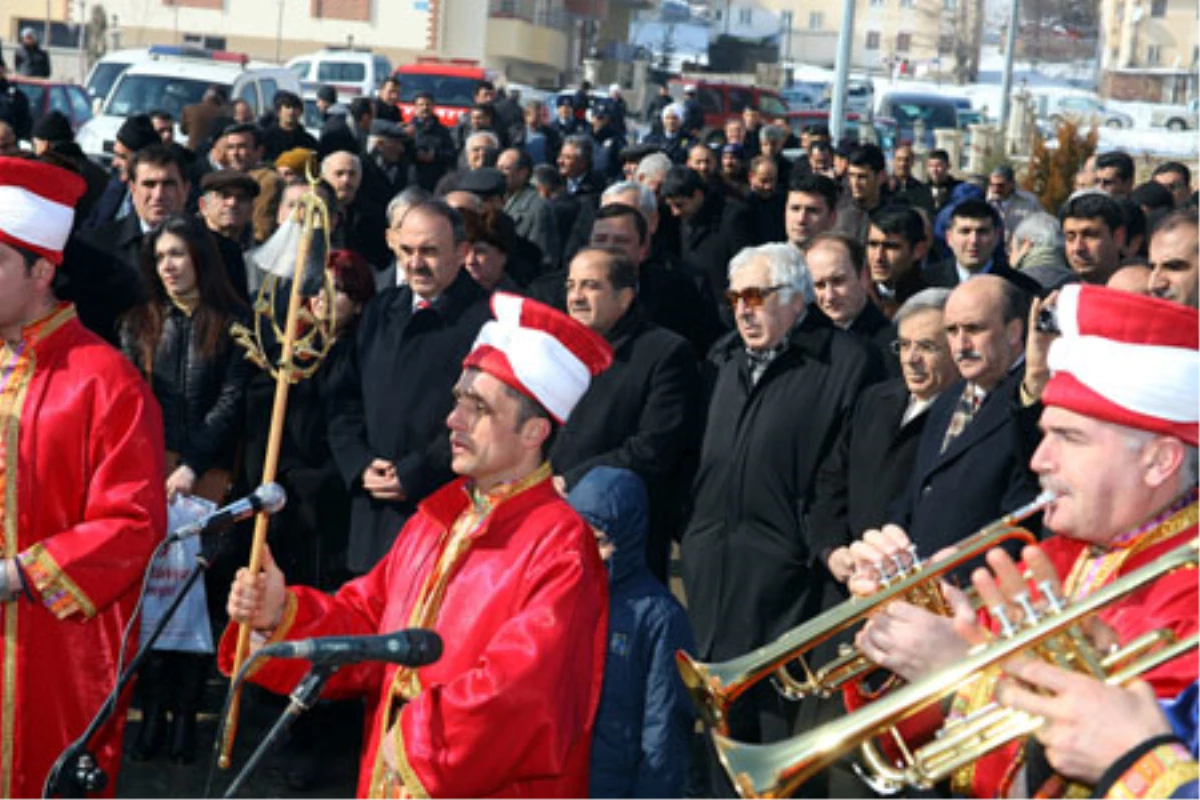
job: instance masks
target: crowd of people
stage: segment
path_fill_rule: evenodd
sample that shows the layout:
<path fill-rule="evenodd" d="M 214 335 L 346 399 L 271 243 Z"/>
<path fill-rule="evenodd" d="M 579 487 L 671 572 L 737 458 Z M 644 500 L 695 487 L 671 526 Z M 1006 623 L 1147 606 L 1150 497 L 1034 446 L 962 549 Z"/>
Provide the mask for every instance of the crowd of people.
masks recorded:
<path fill-rule="evenodd" d="M 286 639 L 432 628 L 445 642 L 441 660 L 422 668 L 369 662 L 340 670 L 322 695 L 332 702 L 366 698 L 359 793 L 375 796 L 730 796 L 735 789 L 697 723 L 673 653 L 718 663 L 750 652 L 853 596 L 872 595 L 914 551 L 928 559 L 1048 489 L 1059 497 L 1027 525 L 1045 541 L 1020 553 L 997 551 L 956 571 L 995 601 L 981 617 L 950 588 L 950 617 L 897 600 L 875 616 L 854 642 L 870 660 L 908 682 L 936 673 L 997 632 L 1005 608 L 1024 609 L 1010 576 L 1043 562 L 1073 601 L 1196 536 L 1199 222 L 1189 168 L 1166 161 L 1138 186 L 1131 156 L 1105 152 L 1083 166 L 1063 207 L 1045 210 L 1006 166 L 959 181 L 947 153 L 834 141 L 822 125 L 795 134 L 753 109 L 707 133 L 693 91 L 656 103 L 651 134 L 637 144 L 617 85 L 605 100 L 565 96 L 553 111 L 482 82 L 458 126 L 444 125 L 431 95 L 417 95 L 411 121 L 398 112 L 399 83 L 389 78 L 373 99 L 322 94 L 320 137 L 304 130 L 301 98 L 283 91 L 260 120 L 214 86 L 177 121 L 163 111 L 129 117 L 117 133 L 108 171 L 84 156 L 60 113 L 41 117 L 23 154 L 12 126 L 0 120 L 0 464 L 6 676 L 0 793 L 30 796 L 113 684 L 117 649 L 151 551 L 165 536 L 167 504 L 192 495 L 220 504 L 260 483 L 274 404 L 275 378 L 245 357 L 230 328 L 251 323 L 269 255 L 308 191 L 328 206 L 332 296 L 306 299 L 310 320 L 329 322 L 333 345 L 314 373 L 291 388 L 277 473 L 289 502 L 272 520 L 261 573 L 247 572 L 245 535 L 227 535 L 206 583 L 220 669 L 231 669 L 238 623 L 254 628 L 253 648 Z M 1152 796 L 1195 777 L 1195 658 L 1159 666 L 1131 690 L 1021 661 L 960 695 L 947 715 L 961 718 L 997 699 L 1050 720 L 1038 736 L 996 750 L 953 777 L 955 792 L 1065 796 L 1074 782 Z M 190 763 L 196 756 L 196 717 L 214 654 L 157 651 L 139 675 L 141 718 L 127 756 Z M 737 699 L 725 720 L 729 737 L 754 744 L 788 739 L 872 701 L 892 684 L 854 683 L 838 698 L 789 701 L 763 680 Z M 1100 615 L 1122 642 L 1152 630 L 1197 631 L 1197 571 L 1180 570 Z M 317 717 L 301 723 L 292 742 L 294 789 L 312 787 L 330 742 Z M 804 785 L 806 796 L 863 796 L 869 789 L 839 764 Z M 306 671 L 301 661 L 267 662 L 251 680 L 285 695 Z M 1127 709 L 1131 725 L 1099 730 L 1086 697 Z M 123 742 L 120 722 L 103 736 L 97 754 L 115 779 Z M 52 668 L 75 688 L 35 701 Z M 942 714 L 911 723 L 914 741 L 940 727 Z M 668 591 L 675 551 L 687 610 Z M 1096 741 L 1083 748 L 1064 730 L 1090 724 Z M 1153 698 L 1183 707 L 1172 731 Z"/>

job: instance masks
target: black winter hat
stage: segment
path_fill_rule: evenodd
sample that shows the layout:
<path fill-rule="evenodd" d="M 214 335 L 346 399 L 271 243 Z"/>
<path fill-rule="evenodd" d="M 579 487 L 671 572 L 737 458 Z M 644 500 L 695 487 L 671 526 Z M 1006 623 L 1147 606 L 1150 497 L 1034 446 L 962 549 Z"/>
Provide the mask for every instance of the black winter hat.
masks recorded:
<path fill-rule="evenodd" d="M 53 143 L 74 142 L 74 133 L 69 120 L 63 113 L 57 110 L 52 110 L 41 117 L 33 127 L 32 134 L 34 138 Z"/>

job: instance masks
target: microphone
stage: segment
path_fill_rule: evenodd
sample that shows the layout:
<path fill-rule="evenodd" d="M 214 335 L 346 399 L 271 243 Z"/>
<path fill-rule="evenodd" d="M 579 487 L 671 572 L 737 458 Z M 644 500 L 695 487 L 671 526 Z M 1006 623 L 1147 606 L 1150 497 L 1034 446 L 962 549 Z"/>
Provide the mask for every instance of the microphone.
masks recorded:
<path fill-rule="evenodd" d="M 272 482 L 261 485 L 249 495 L 212 512 L 203 518 L 173 531 L 168 538 L 172 541 L 181 541 L 195 536 L 223 532 L 229 529 L 236 523 L 248 518 L 261 511 L 269 515 L 279 512 L 286 504 L 286 492 L 279 484 Z"/>
<path fill-rule="evenodd" d="M 441 657 L 443 646 L 440 636 L 431 630 L 413 628 L 382 635 L 366 636 L 341 636 L 316 638 L 271 644 L 259 651 L 260 656 L 305 659 L 315 664 L 338 665 L 368 661 L 381 661 L 413 667 L 419 667 L 436 662 Z"/>

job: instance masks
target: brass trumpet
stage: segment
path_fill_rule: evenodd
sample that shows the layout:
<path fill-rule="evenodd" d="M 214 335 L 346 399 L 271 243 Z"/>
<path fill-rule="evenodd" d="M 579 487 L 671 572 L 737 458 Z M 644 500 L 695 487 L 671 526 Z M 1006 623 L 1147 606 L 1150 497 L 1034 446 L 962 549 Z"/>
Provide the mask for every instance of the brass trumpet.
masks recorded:
<path fill-rule="evenodd" d="M 775 641 L 729 661 L 709 664 L 698 662 L 682 650 L 676 653 L 677 668 L 704 722 L 715 731 L 728 733 L 726 717 L 729 706 L 743 693 L 764 678 L 774 674 L 777 688 L 788 698 L 799 699 L 812 695 L 827 697 L 848 682 L 858 679 L 875 670 L 877 666 L 855 649 L 846 645 L 835 659 L 817 669 L 810 668 L 804 656 L 819 645 L 860 622 L 891 601 L 903 600 L 947 616 L 950 610 L 937 581 L 945 574 L 1007 541 L 1036 542 L 1035 536 L 1017 524 L 1047 507 L 1057 495 L 1045 491 L 1033 501 L 985 527 L 958 544 L 954 555 L 938 562 L 922 563 L 912 551 L 912 564 L 896 563 L 897 573 L 884 581 L 884 589 L 867 598 L 853 598 L 790 630 Z M 805 677 L 798 681 L 786 668 L 791 661 L 797 661 Z"/>
<path fill-rule="evenodd" d="M 993 704 L 968 717 L 946 723 L 933 741 L 912 750 L 904 742 L 895 726 L 980 677 L 983 672 L 1017 654 L 1029 651 L 1068 667 L 1086 672 L 1119 686 L 1198 647 L 1200 636 L 1178 639 L 1169 631 L 1153 631 L 1101 659 L 1084 638 L 1078 624 L 1090 615 L 1176 569 L 1197 567 L 1200 540 L 1194 539 L 1081 600 L 1062 607 L 1043 584 L 1040 590 L 1051 597 L 1047 614 L 976 648 L 964 659 L 943 670 L 906 685 L 875 702 L 804 735 L 770 745 L 743 744 L 714 733 L 717 752 L 741 797 L 782 797 L 792 795 L 803 783 L 857 746 L 862 749 L 866 768 L 859 770 L 877 792 L 893 793 L 907 786 L 926 789 L 994 749 L 1039 729 L 1041 718 Z M 894 735 L 904 757 L 891 765 L 873 744 L 875 736 Z"/>

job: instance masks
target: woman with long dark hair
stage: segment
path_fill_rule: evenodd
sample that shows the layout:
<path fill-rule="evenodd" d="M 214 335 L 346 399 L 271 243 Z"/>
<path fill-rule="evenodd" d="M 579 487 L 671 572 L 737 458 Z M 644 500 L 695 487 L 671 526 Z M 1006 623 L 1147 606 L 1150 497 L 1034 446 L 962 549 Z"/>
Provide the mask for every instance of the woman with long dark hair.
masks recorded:
<path fill-rule="evenodd" d="M 163 410 L 168 473 L 165 478 L 169 503 L 179 495 L 196 495 L 220 505 L 227 495 L 241 431 L 242 409 L 249 366 L 230 335 L 230 324 L 248 319 L 248 312 L 230 282 L 213 236 L 198 217 L 172 214 L 144 238 L 141 255 L 141 275 L 147 298 L 124 315 L 120 330 L 122 350 L 146 377 Z M 140 673 L 143 722 L 132 753 L 136 760 L 151 759 L 169 737 L 171 759 L 185 764 L 194 760 L 196 717 L 211 654 L 160 649 L 147 660 Z M 173 717 L 168 732 L 166 718 L 169 709 Z"/>

